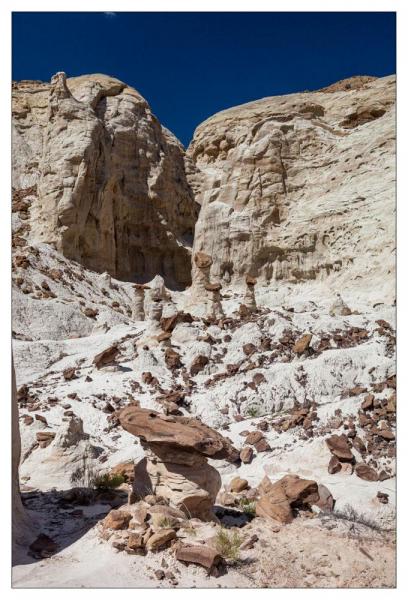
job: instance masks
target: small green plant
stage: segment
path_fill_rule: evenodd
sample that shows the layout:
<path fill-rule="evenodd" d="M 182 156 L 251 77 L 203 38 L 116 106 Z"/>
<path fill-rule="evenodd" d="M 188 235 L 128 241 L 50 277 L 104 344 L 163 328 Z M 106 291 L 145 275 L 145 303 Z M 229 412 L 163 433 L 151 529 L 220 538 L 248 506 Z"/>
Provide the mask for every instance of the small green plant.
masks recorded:
<path fill-rule="evenodd" d="M 260 407 L 256 405 L 251 405 L 253 406 L 249 406 L 246 411 L 246 416 L 253 418 L 257 417 L 261 415 Z"/>
<path fill-rule="evenodd" d="M 216 546 L 217 550 L 224 558 L 229 559 L 234 561 L 239 559 L 239 549 L 242 542 L 242 539 L 238 532 L 234 530 L 229 533 L 225 528 L 221 528 L 217 531 L 216 538 Z"/>
<path fill-rule="evenodd" d="M 247 498 L 242 498 L 238 501 L 241 507 L 243 512 L 249 516 L 250 516 L 254 517 L 256 513 L 256 502 Z"/>
<path fill-rule="evenodd" d="M 124 483 L 125 479 L 122 474 L 109 474 L 108 473 L 101 475 L 97 475 L 94 480 L 94 487 L 98 489 L 110 489 L 115 488 L 119 486 Z"/>

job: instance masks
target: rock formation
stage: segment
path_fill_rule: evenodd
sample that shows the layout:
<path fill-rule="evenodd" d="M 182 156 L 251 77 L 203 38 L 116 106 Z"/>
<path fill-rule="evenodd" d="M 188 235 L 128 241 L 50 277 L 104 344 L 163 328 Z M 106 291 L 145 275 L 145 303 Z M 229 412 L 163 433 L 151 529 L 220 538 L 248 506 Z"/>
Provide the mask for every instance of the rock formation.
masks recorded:
<path fill-rule="evenodd" d="M 264 282 L 279 281 L 296 283 L 333 276 L 339 287 L 346 284 L 382 283 L 394 266 L 393 243 L 394 221 L 395 87 L 395 76 L 378 79 L 361 79 L 354 85 L 263 99 L 220 112 L 207 120 L 196 129 L 188 154 L 201 173 L 192 175 L 201 209 L 195 232 L 194 253 L 205 253 L 212 257 L 211 278 L 224 283 L 240 284 L 247 272 Z M 193 262 L 193 281 L 198 275 L 199 264 Z M 366 267 L 366 256 L 373 257 Z"/>
<path fill-rule="evenodd" d="M 206 304 L 209 296 L 206 288 L 210 283 L 210 270 L 213 263 L 211 256 L 202 252 L 197 252 L 193 254 L 193 262 L 192 283 L 191 294 L 194 301 L 196 300 L 201 303 Z"/>
<path fill-rule="evenodd" d="M 344 302 L 339 293 L 337 293 L 336 296 L 336 300 L 335 300 L 330 308 L 329 313 L 332 316 L 347 316 L 351 314 L 351 310 L 350 309 Z"/>
<path fill-rule="evenodd" d="M 217 432 L 206 426 L 197 419 L 165 416 L 154 411 L 132 406 L 122 410 L 119 417 L 121 425 L 124 429 L 140 438 L 145 452 L 145 458 L 141 467 L 136 466 L 135 479 L 136 488 L 140 495 L 152 493 L 165 498 L 174 506 L 182 510 L 189 516 L 195 517 L 210 521 L 213 517 L 212 509 L 218 492 L 221 486 L 221 478 L 216 469 L 208 464 L 207 457 L 215 459 L 226 459 L 233 462 L 238 459 L 238 453 L 229 441 Z M 140 489 L 141 481 L 144 488 Z"/>
<path fill-rule="evenodd" d="M 317 504 L 320 500 L 318 489 L 318 485 L 315 481 L 302 479 L 295 475 L 290 474 L 272 484 L 266 476 L 259 485 L 261 496 L 256 505 L 256 511 L 257 515 L 285 523 L 290 523 L 293 519 L 293 508 L 310 508 L 310 505 Z"/>
<path fill-rule="evenodd" d="M 148 286 L 141 284 L 135 284 L 133 287 L 135 292 L 134 299 L 132 307 L 132 319 L 139 321 L 139 320 L 143 321 L 145 318 L 145 310 L 144 306 L 145 298 L 145 289 L 149 289 Z"/>
<path fill-rule="evenodd" d="M 18 443 L 13 446 L 14 532 L 24 532 L 23 515 L 38 523 L 23 551 L 41 559 L 70 546 L 60 559 L 20 565 L 15 570 L 16 585 L 34 587 L 42 580 L 67 587 L 109 583 L 108 562 L 124 572 L 122 551 L 132 555 L 136 569 L 127 570 L 124 585 L 151 587 L 150 573 L 165 585 L 177 584 L 166 572 L 176 573 L 179 586 L 204 583 L 189 562 L 210 569 L 222 553 L 234 587 L 245 568 L 251 574 L 245 583 L 312 585 L 394 585 L 391 573 L 394 559 L 396 420 L 394 249 L 393 78 L 360 78 L 316 92 L 263 100 L 216 115 L 198 128 L 188 156 L 152 116 L 144 100 L 135 91 L 108 77 L 92 76 L 66 80 L 60 75 L 51 85 L 25 81 L 15 85 L 14 191 L 12 196 L 13 252 L 13 338 L 21 444 L 20 480 L 24 491 L 24 513 L 17 492 Z M 190 192 L 184 175 L 202 206 L 194 248 L 191 287 L 186 292 L 172 289 L 185 287 L 176 271 L 181 259 L 190 260 L 189 242 L 177 227 L 187 221 Z M 382 544 L 356 518 L 360 513 L 387 533 Z M 343 538 L 350 525 L 330 513 L 335 504 L 339 512 L 352 517 L 357 539 Z M 100 565 L 91 551 L 99 533 L 105 558 Z M 160 562 L 164 570 L 140 569 Z M 328 557 L 316 556 L 316 547 L 325 549 Z M 239 570 L 234 564 L 238 552 L 242 553 Z M 297 568 L 300 551 L 306 568 Z"/>
<path fill-rule="evenodd" d="M 246 284 L 246 292 L 243 301 L 243 303 L 251 313 L 253 311 L 257 308 L 255 296 L 255 291 L 256 279 L 252 278 L 253 277 L 246 276 L 245 280 Z"/>
<path fill-rule="evenodd" d="M 19 426 L 19 420 L 15 376 L 14 365 L 12 368 L 12 463 L 12 531 L 13 555 L 16 551 L 16 545 L 27 542 L 30 532 L 34 525 L 30 520 L 23 506 L 20 493 L 19 472 L 19 467 L 21 451 L 21 444 Z M 13 556 L 13 563 L 15 561 Z"/>
<path fill-rule="evenodd" d="M 67 257 L 99 272 L 106 271 L 117 278 L 132 281 L 144 282 L 161 273 L 169 286 L 184 287 L 190 283 L 190 251 L 197 211 L 191 190 L 186 180 L 183 148 L 176 138 L 158 122 L 144 99 L 136 90 L 113 78 L 103 75 L 92 75 L 66 79 L 65 73 L 56 73 L 50 84 L 24 81 L 13 84 L 13 186 L 17 189 L 33 186 L 36 191 L 29 213 L 31 229 L 29 239 L 52 244 Z"/>
<path fill-rule="evenodd" d="M 209 302 L 208 313 L 208 317 L 216 319 L 221 319 L 225 317 L 221 301 L 221 295 L 220 291 L 222 288 L 221 284 L 217 283 L 212 284 L 208 283 L 210 284 L 205 284 L 205 290 L 211 293 L 211 298 Z"/>

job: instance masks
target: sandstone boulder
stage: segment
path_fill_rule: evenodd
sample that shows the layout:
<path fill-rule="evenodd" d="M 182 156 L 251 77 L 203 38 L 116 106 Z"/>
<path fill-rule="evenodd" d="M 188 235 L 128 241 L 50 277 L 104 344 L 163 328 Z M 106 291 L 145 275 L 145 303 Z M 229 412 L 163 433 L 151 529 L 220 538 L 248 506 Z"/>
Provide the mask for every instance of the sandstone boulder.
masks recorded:
<path fill-rule="evenodd" d="M 150 551 L 156 551 L 162 549 L 167 546 L 168 546 L 171 541 L 177 538 L 176 532 L 172 529 L 165 528 L 153 534 L 147 541 L 146 545 L 146 549 Z"/>
<path fill-rule="evenodd" d="M 312 504 L 316 504 L 319 500 L 318 485 L 315 481 L 302 479 L 295 475 L 287 475 L 273 484 L 266 476 L 262 481 L 259 487 L 260 497 L 256 504 L 256 515 L 279 521 L 283 523 L 290 523 L 294 518 L 293 509 L 307 507 Z"/>
<path fill-rule="evenodd" d="M 376 470 L 365 463 L 358 463 L 355 467 L 355 474 L 360 478 L 367 481 L 378 481 L 379 478 Z"/>
<path fill-rule="evenodd" d="M 200 565 L 208 570 L 224 561 L 219 553 L 208 545 L 184 545 L 177 548 L 175 556 L 177 560 L 188 564 L 191 563 Z"/>
<path fill-rule="evenodd" d="M 330 437 L 326 439 L 326 443 L 330 450 L 333 455 L 337 457 L 341 461 L 353 461 L 354 457 L 350 449 L 349 439 L 344 435 L 339 436 L 335 434 Z"/>
<path fill-rule="evenodd" d="M 120 351 L 116 344 L 114 344 L 96 355 L 93 360 L 93 364 L 99 369 L 114 362 L 116 359 Z"/>
<path fill-rule="evenodd" d="M 242 449 L 240 453 L 240 457 L 241 461 L 245 464 L 250 464 L 252 461 L 253 455 L 254 453 L 252 448 L 248 446 L 247 446 Z"/>
<path fill-rule="evenodd" d="M 300 355 L 304 353 L 306 351 L 310 344 L 312 338 L 312 334 L 305 334 L 297 340 L 293 347 L 293 352 Z"/>
<path fill-rule="evenodd" d="M 127 528 L 132 517 L 130 513 L 124 511 L 118 510 L 111 510 L 105 518 L 103 522 L 104 527 L 109 529 L 120 530 L 127 529 Z"/>
<path fill-rule="evenodd" d="M 239 477 L 234 477 L 231 481 L 229 485 L 230 491 L 234 493 L 239 493 L 247 489 L 248 489 L 248 481 Z"/>

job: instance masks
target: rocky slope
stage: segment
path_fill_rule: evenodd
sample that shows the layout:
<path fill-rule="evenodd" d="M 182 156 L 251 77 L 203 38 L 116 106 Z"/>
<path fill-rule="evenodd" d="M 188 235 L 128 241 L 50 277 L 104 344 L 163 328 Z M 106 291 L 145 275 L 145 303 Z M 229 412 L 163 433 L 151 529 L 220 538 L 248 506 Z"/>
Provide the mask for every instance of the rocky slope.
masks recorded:
<path fill-rule="evenodd" d="M 13 341 L 21 438 L 20 478 L 25 515 L 34 523 L 31 546 L 19 545 L 13 582 L 17 587 L 52 586 L 152 586 L 392 587 L 395 583 L 395 426 L 394 187 L 394 78 L 351 80 L 317 92 L 263 100 L 221 113 L 200 126 L 184 160 L 182 148 L 157 124 L 141 96 L 114 79 L 97 75 L 65 81 L 58 75 L 51 85 L 25 81 L 16 84 L 16 128 L 13 212 Z M 153 216 L 164 215 L 157 239 L 145 238 L 141 244 L 148 268 L 139 268 L 132 243 Z M 196 220 L 192 189 L 201 207 L 194 243 L 192 287 L 182 291 L 190 276 L 190 254 L 179 225 Z M 118 228 L 125 218 L 129 234 L 114 238 L 104 226 L 107 205 Z M 117 203 L 105 185 L 121 170 L 126 184 Z M 127 208 L 139 192 L 141 219 Z M 118 487 L 104 487 L 103 482 L 119 475 Z M 128 162 L 143 154 L 144 170 Z M 176 273 L 179 259 L 189 277 Z M 161 184 L 150 186 L 153 171 Z M 86 253 L 85 235 L 94 248 Z M 107 147 L 108 132 L 117 141 Z"/>
<path fill-rule="evenodd" d="M 66 256 L 96 271 L 106 271 L 119 278 L 130 281 L 147 281 L 159 272 L 170 286 L 185 287 L 190 281 L 190 251 L 197 211 L 191 190 L 186 180 L 183 148 L 175 137 L 158 122 L 144 99 L 136 90 L 115 79 L 102 75 L 92 75 L 66 79 L 64 73 L 57 73 L 49 84 L 38 82 L 18 82 L 13 85 L 13 184 L 16 189 L 29 189 L 31 193 L 26 198 L 30 227 L 30 240 L 51 244 Z"/>
<path fill-rule="evenodd" d="M 339 290 L 349 289 L 367 291 L 376 286 L 378 301 L 393 301 L 395 211 L 394 196 L 395 174 L 395 76 L 380 79 L 363 78 L 319 91 L 267 98 L 223 111 L 208 119 L 197 128 L 188 153 L 200 171 L 193 176 L 201 209 L 195 232 L 194 251 L 202 251 L 214 258 L 210 276 L 226 284 L 239 284 L 248 273 L 276 288 L 286 283 L 322 282 Z"/>

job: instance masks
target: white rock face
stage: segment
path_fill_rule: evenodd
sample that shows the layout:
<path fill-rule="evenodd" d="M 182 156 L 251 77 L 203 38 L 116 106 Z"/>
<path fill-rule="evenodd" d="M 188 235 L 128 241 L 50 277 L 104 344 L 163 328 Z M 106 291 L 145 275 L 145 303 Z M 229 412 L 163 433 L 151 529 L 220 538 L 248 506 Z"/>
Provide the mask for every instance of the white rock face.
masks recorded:
<path fill-rule="evenodd" d="M 16 533 L 25 533 L 24 517 L 41 517 L 41 530 L 66 545 L 66 528 L 51 522 L 59 492 L 81 483 L 87 472 L 106 473 L 122 462 L 146 460 L 146 448 L 118 423 L 117 412 L 132 403 L 163 413 L 195 417 L 230 438 L 239 452 L 248 446 L 247 434 L 262 431 L 267 446 L 255 447 L 251 463 L 195 462 L 197 477 L 188 482 L 168 471 L 169 454 L 150 460 L 149 473 L 156 490 L 178 505 L 202 488 L 212 497 L 238 475 L 255 488 L 266 474 L 273 482 L 291 472 L 325 485 L 335 497 L 339 511 L 351 509 L 391 531 L 395 522 L 395 341 L 394 273 L 394 78 L 352 80 L 318 92 L 265 99 L 215 115 L 198 128 L 186 158 L 177 142 L 156 122 L 144 100 L 132 88 L 99 74 L 67 80 L 59 75 L 51 85 L 24 81 L 15 85 L 13 235 L 13 350 L 16 373 L 21 444 L 20 479 L 22 491 L 34 495 L 25 514 L 17 494 L 18 435 L 16 414 L 13 418 L 15 436 L 13 471 Z M 157 558 L 117 554 L 98 538 L 97 526 L 83 536 L 88 516 L 107 513 L 104 505 L 84 507 L 84 520 L 64 512 L 65 526 L 78 527 L 79 535 L 53 560 L 38 562 L 38 569 L 22 562 L 15 572 L 17 585 L 60 585 L 64 580 L 69 587 L 111 584 L 111 569 L 98 570 L 102 552 L 107 566 L 127 564 L 124 585 L 141 586 L 145 566 Z M 257 517 L 252 524 L 277 544 L 273 553 L 258 549 L 267 558 L 287 550 L 282 564 L 297 564 L 300 538 L 310 543 L 311 571 L 317 572 L 314 553 L 331 541 L 330 567 L 341 562 L 349 578 L 344 585 L 373 585 L 367 558 L 360 550 L 362 537 L 356 537 L 356 555 L 350 558 L 351 529 L 339 534 L 322 526 L 323 519 L 297 519 L 288 527 L 269 535 L 265 522 Z M 329 474 L 330 453 L 325 439 L 331 435 L 347 435 L 355 458 L 376 470 L 378 481 L 366 481 L 350 468 Z M 194 223 L 191 189 L 202 206 L 194 244 L 193 286 L 178 292 L 190 279 L 190 256 L 180 223 Z M 387 562 L 371 531 L 364 542 L 377 573 L 379 564 L 391 573 L 395 547 L 387 542 Z M 283 426 L 296 406 L 313 406 L 312 425 Z M 95 365 L 95 355 L 114 349 L 114 364 Z M 163 318 L 182 316 L 162 342 Z M 312 585 L 336 587 L 341 580 L 322 578 Z M 307 334 L 311 334 L 310 344 L 300 353 L 294 346 Z M 239 572 L 230 567 L 231 587 L 239 585 Z M 294 585 L 311 583 L 296 570 Z M 372 396 L 373 408 L 365 410 L 367 395 Z M 195 578 L 194 586 L 214 581 Z M 176 274 L 187 263 L 187 277 Z M 388 502 L 380 503 L 378 494 L 388 494 Z M 384 587 L 386 579 L 378 577 L 375 586 Z M 49 446 L 38 443 L 51 434 Z M 185 182 L 183 159 L 191 187 Z M 274 563 L 274 572 L 285 571 Z"/>
<path fill-rule="evenodd" d="M 242 284 L 243 277 L 248 273 L 270 284 L 288 282 L 297 284 L 311 280 L 324 280 L 337 291 L 346 288 L 381 286 L 384 298 L 392 302 L 394 289 L 395 149 L 395 76 L 373 80 L 364 77 L 348 86 L 335 85 L 322 91 L 267 98 L 223 111 L 208 119 L 197 128 L 187 153 L 201 172 L 192 176 L 201 210 L 195 233 L 194 252 L 202 251 L 212 257 L 211 278 L 225 283 Z M 199 276 L 193 264 L 193 277 Z"/>
<path fill-rule="evenodd" d="M 13 85 L 13 186 L 18 189 L 36 186 L 37 191 L 30 210 L 30 240 L 51 243 L 68 258 L 73 259 L 96 271 L 106 271 L 117 278 L 132 281 L 146 281 L 161 273 L 169 286 L 184 287 L 190 282 L 190 249 L 197 212 L 191 189 L 186 180 L 182 146 L 170 132 L 163 128 L 151 112 L 147 103 L 136 90 L 115 79 L 102 75 L 83 76 L 66 80 L 64 72 L 53 77 L 50 85 L 36 82 L 20 82 Z"/>

